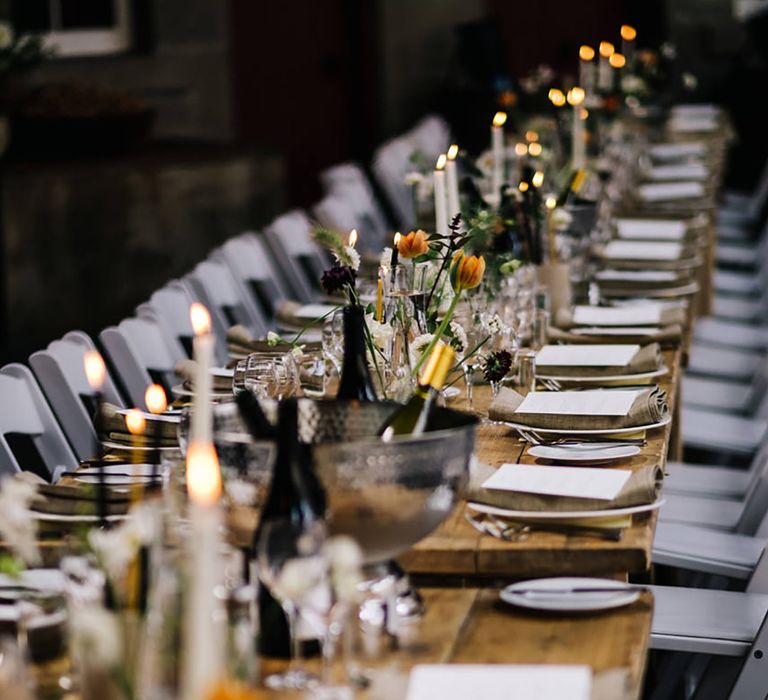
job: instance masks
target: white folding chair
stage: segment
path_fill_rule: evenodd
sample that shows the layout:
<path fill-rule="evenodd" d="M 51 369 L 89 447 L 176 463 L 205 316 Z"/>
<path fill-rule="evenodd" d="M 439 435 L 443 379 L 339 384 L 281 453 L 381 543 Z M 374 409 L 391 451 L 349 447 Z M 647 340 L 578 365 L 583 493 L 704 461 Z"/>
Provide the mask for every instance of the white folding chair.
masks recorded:
<path fill-rule="evenodd" d="M 411 190 L 405 182 L 405 177 L 414 167 L 410 159 L 415 149 L 412 141 L 402 136 L 386 142 L 377 148 L 373 157 L 371 168 L 392 209 L 397 226 L 402 230 L 406 231 L 413 228 L 416 218 Z"/>
<path fill-rule="evenodd" d="M 241 290 L 227 265 L 222 262 L 209 259 L 198 264 L 184 279 L 193 294 L 204 303 L 212 316 L 214 332 L 221 344 L 226 343 L 226 332 L 232 325 L 242 325 L 255 337 L 263 336 L 267 330 L 267 323 L 249 297 Z"/>
<path fill-rule="evenodd" d="M 66 437 L 79 460 L 85 460 L 93 457 L 96 443 L 96 434 L 93 423 L 93 415 L 97 409 L 94 390 L 89 386 L 84 367 L 84 355 L 91 348 L 65 336 L 64 339 L 52 341 L 45 350 L 33 353 L 29 359 L 29 363 Z M 124 403 L 107 371 L 103 389 L 104 400 L 124 408 Z"/>
<path fill-rule="evenodd" d="M 304 303 L 310 303 L 321 296 L 320 278 L 329 265 L 330 259 L 317 245 L 312 238 L 313 225 L 303 211 L 297 209 L 289 212 L 274 220 L 264 231 L 264 236 L 271 254 L 278 267 L 284 274 L 284 280 L 291 292 L 293 298 Z"/>
<path fill-rule="evenodd" d="M 290 295 L 280 276 L 276 273 L 275 266 L 270 257 L 263 239 L 255 233 L 246 233 L 229 240 L 215 252 L 214 258 L 227 264 L 243 296 L 249 296 L 253 304 L 256 305 L 269 328 L 274 328 L 277 309 L 281 304 L 290 299 Z"/>
<path fill-rule="evenodd" d="M 157 323 L 147 318 L 129 318 L 120 322 L 118 326 L 108 327 L 101 332 L 100 339 L 113 368 L 127 394 L 128 403 L 146 410 L 144 396 L 147 386 L 152 383 L 158 383 L 165 389 L 168 396 L 172 395 L 171 389 L 178 381 L 174 372 L 177 361 L 187 356 L 179 344 L 173 353 L 169 348 L 167 340 Z"/>
<path fill-rule="evenodd" d="M 23 365 L 14 363 L 0 369 L 0 394 L 4 398 L 0 403 L 0 475 L 9 475 L 21 471 L 32 471 L 46 480 L 51 480 L 57 472 L 74 468 L 78 462 L 37 383 L 31 371 Z"/>
<path fill-rule="evenodd" d="M 413 143 L 415 148 L 423 153 L 429 161 L 436 161 L 439 155 L 446 152 L 450 144 L 450 127 L 444 118 L 434 114 L 423 117 L 405 136 Z"/>

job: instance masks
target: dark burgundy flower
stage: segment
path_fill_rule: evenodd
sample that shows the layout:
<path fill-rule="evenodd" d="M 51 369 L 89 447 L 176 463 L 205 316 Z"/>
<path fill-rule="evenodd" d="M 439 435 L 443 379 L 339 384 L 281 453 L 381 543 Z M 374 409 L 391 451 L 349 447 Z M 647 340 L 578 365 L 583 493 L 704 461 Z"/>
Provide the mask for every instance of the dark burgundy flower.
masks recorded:
<path fill-rule="evenodd" d="M 500 382 L 509 372 L 512 366 L 512 356 L 507 350 L 500 350 L 491 353 L 485 357 L 482 363 L 483 374 L 486 381 L 491 382 Z"/>
<path fill-rule="evenodd" d="M 327 294 L 332 295 L 343 290 L 345 286 L 354 287 L 356 278 L 356 273 L 352 268 L 345 266 L 339 266 L 337 265 L 323 272 L 321 279 L 321 286 Z"/>

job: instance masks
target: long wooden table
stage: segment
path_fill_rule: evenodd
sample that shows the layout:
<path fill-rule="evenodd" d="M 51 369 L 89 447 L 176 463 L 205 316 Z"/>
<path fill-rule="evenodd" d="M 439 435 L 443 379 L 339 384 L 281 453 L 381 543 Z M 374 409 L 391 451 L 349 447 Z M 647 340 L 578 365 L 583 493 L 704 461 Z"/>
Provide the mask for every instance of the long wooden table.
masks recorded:
<path fill-rule="evenodd" d="M 635 700 L 641 694 L 652 607 L 651 594 L 643 594 L 636 603 L 621 609 L 586 615 L 527 613 L 500 602 L 497 589 L 421 589 L 428 610 L 415 631 L 396 651 L 386 651 L 363 664 L 373 670 L 373 685 L 359 697 L 369 700 L 402 700 L 405 696 L 409 671 L 417 664 L 453 663 L 474 664 L 574 664 L 591 666 L 593 674 L 593 700 Z M 302 696 L 262 690 L 256 696 L 265 700 Z M 283 662 L 263 661 L 262 676 L 285 667 Z"/>
<path fill-rule="evenodd" d="M 535 531 L 524 541 L 508 542 L 478 532 L 464 519 L 465 505 L 461 503 L 443 525 L 402 557 L 401 562 L 409 573 L 421 576 L 447 576 L 473 580 L 485 578 L 506 578 L 511 579 L 563 575 L 609 575 L 613 576 L 640 575 L 649 570 L 656 513 L 634 516 L 633 524 L 617 543 L 592 536 Z M 513 430 L 493 425 L 483 425 L 478 429 L 477 454 L 481 461 L 496 467 L 509 462 L 535 464 L 537 460 L 528 454 L 528 443 L 521 443 Z M 670 444 L 674 442 L 678 421 L 674 420 L 665 427 L 648 431 L 646 444 L 638 456 L 611 464 L 612 468 L 637 469 L 649 464 L 665 465 Z M 667 393 L 673 415 L 676 407 L 680 374 L 680 350 L 664 352 L 665 362 L 671 371 L 657 382 Z M 476 391 L 476 408 L 483 414 L 490 400 L 488 387 L 479 387 Z"/>

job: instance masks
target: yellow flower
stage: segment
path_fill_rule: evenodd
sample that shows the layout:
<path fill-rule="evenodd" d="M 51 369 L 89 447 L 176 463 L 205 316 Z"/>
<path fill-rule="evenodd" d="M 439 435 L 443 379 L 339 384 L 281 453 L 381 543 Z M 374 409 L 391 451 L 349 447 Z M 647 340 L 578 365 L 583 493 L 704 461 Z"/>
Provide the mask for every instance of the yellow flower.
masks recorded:
<path fill-rule="evenodd" d="M 481 283 L 485 270 L 486 264 L 483 256 L 466 256 L 461 249 L 454 256 L 450 274 L 451 278 L 451 283 L 455 292 L 458 293 L 464 289 L 471 289 L 476 287 Z"/>
<path fill-rule="evenodd" d="M 424 254 L 428 251 L 428 235 L 422 230 L 410 231 L 407 235 L 401 236 L 397 244 L 399 255 L 403 258 L 408 259 L 412 259 Z"/>
<path fill-rule="evenodd" d="M 256 700 L 258 694 L 243 684 L 232 680 L 223 680 L 214 686 L 207 695 L 207 700 Z"/>

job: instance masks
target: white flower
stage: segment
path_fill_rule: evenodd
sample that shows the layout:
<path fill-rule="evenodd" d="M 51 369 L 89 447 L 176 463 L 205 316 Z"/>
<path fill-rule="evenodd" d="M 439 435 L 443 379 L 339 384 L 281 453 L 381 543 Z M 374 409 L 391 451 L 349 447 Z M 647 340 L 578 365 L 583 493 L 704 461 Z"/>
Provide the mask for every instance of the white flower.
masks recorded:
<path fill-rule="evenodd" d="M 333 588 L 337 599 L 343 602 L 353 602 L 358 599 L 362 575 L 363 556 L 361 548 L 352 538 L 345 536 L 337 536 L 329 539 L 324 548 L 324 552 L 330 568 Z"/>
<path fill-rule="evenodd" d="M 82 659 L 94 668 L 107 669 L 113 668 L 120 662 L 122 655 L 122 647 L 119 626 L 114 614 L 110 613 L 99 605 L 87 605 L 73 608 L 70 621 L 73 647 Z"/>
<path fill-rule="evenodd" d="M 418 336 L 412 341 L 409 344 L 409 348 L 412 361 L 416 362 L 421 356 L 432 341 L 434 337 L 434 335 L 430 333 L 426 333 Z"/>
<path fill-rule="evenodd" d="M 327 575 L 327 563 L 322 556 L 310 556 L 291 559 L 284 564 L 276 580 L 276 588 L 280 596 L 292 601 L 299 602 L 311 591 L 322 584 Z"/>
<path fill-rule="evenodd" d="M 644 80 L 638 76 L 632 74 L 628 74 L 623 76 L 621 83 L 622 90 L 627 93 L 644 94 L 647 90 L 646 85 Z"/>
<path fill-rule="evenodd" d="M 139 504 L 132 508 L 128 518 L 117 527 L 106 531 L 95 529 L 89 530 L 88 539 L 90 544 L 104 567 L 108 577 L 113 581 L 118 581 L 124 574 L 127 567 L 137 554 L 140 547 L 148 544 L 153 540 L 155 532 L 155 525 L 154 512 L 151 504 Z"/>
<path fill-rule="evenodd" d="M 14 39 L 14 35 L 12 27 L 8 22 L 0 22 L 0 50 L 8 49 L 13 43 Z"/>
<path fill-rule="evenodd" d="M 404 184 L 412 187 L 415 186 L 421 186 L 425 178 L 423 174 L 417 171 L 411 171 L 406 173 L 404 177 Z"/>
<path fill-rule="evenodd" d="M 380 267 L 389 270 L 391 263 L 392 254 L 393 250 L 391 247 L 385 247 L 382 252 L 379 259 L 379 263 Z"/>
<path fill-rule="evenodd" d="M 393 336 L 394 330 L 388 323 L 379 323 L 375 318 L 373 314 L 367 314 L 365 318 L 367 325 L 376 346 L 383 350 L 387 347 Z"/>
<path fill-rule="evenodd" d="M 455 351 L 457 361 L 461 361 L 468 348 L 468 339 L 465 329 L 458 323 L 453 320 L 450 324 L 450 328 L 453 334 L 453 339 L 451 344 Z"/>
<path fill-rule="evenodd" d="M 447 313 L 450 306 L 455 295 L 452 285 L 448 282 L 442 286 L 437 312 L 441 315 L 445 315 Z"/>
<path fill-rule="evenodd" d="M 493 169 L 494 161 L 492 151 L 486 149 L 479 157 L 475 163 L 478 168 L 486 177 L 490 177 Z"/>
<path fill-rule="evenodd" d="M 558 207 L 553 211 L 551 220 L 553 225 L 556 230 L 562 230 L 569 227 L 573 220 L 572 214 L 562 207 Z"/>
<path fill-rule="evenodd" d="M 36 537 L 37 531 L 36 520 L 32 518 L 29 506 L 37 495 L 35 486 L 25 481 L 11 477 L 4 477 L 0 483 L 0 535 L 16 554 L 29 564 L 37 564 L 40 560 Z"/>
<path fill-rule="evenodd" d="M 349 246 L 345 246 L 345 253 L 349 256 L 350 260 L 350 267 L 355 271 L 359 270 L 360 262 L 360 255 L 357 250 L 353 247 L 348 245 Z"/>
<path fill-rule="evenodd" d="M 271 346 L 275 346 L 283 341 L 282 337 L 277 333 L 273 331 L 268 331 L 267 336 L 267 343 Z"/>

